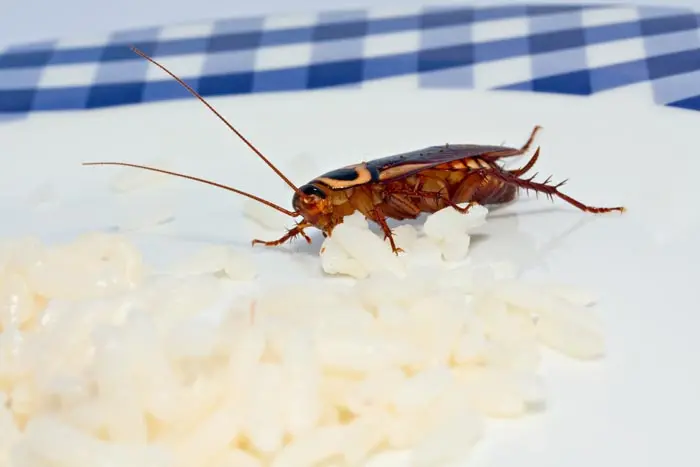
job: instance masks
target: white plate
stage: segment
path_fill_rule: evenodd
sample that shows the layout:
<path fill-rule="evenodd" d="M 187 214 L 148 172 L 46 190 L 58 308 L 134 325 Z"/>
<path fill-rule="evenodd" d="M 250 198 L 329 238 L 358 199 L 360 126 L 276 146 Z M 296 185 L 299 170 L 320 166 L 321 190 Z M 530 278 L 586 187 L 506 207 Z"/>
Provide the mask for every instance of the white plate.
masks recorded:
<path fill-rule="evenodd" d="M 569 178 L 567 192 L 591 205 L 628 206 L 629 213 L 598 216 L 584 214 L 563 202 L 526 198 L 496 213 L 494 236 L 480 245 L 480 255 L 504 255 L 523 261 L 559 236 L 544 258 L 528 272 L 587 287 L 600 294 L 609 355 L 601 362 L 583 364 L 560 358 L 547 359 L 544 370 L 551 398 L 547 412 L 517 422 L 498 422 L 477 449 L 471 465 L 556 467 L 698 465 L 694 426 L 700 417 L 700 340 L 696 337 L 700 322 L 696 297 L 700 249 L 697 243 L 700 184 L 694 179 L 700 168 L 697 146 L 700 115 L 612 97 L 580 98 L 528 94 L 454 91 L 398 91 L 389 83 L 361 91 L 351 90 L 212 99 L 214 104 L 274 161 L 284 166 L 301 153 L 309 153 L 321 171 L 366 159 L 435 144 L 469 142 L 520 145 L 536 123 L 544 126 L 541 157 L 537 167 L 542 179 L 551 173 L 558 180 Z M 0 176 L 1 235 L 38 234 L 50 241 L 64 239 L 85 230 L 108 228 L 118 222 L 109 183 L 119 168 L 80 166 L 83 161 L 112 160 L 147 163 L 157 158 L 172 157 L 178 170 L 230 184 L 288 206 L 292 196 L 284 184 L 195 99 L 90 112 L 45 114 L 0 126 L 3 166 Z M 234 194 L 175 178 L 143 195 L 177 201 L 176 221 L 135 237 L 154 261 L 181 255 L 204 242 L 226 242 L 246 246 L 257 233 L 241 215 L 241 199 Z M 263 278 L 286 277 L 290 246 L 275 250 L 254 248 L 268 262 Z M 30 200 L 45 183 L 51 183 L 59 202 L 32 209 Z M 298 254 L 313 254 L 321 243 L 317 231 L 312 249 L 297 243 Z M 317 173 L 297 173 L 299 184 Z"/>

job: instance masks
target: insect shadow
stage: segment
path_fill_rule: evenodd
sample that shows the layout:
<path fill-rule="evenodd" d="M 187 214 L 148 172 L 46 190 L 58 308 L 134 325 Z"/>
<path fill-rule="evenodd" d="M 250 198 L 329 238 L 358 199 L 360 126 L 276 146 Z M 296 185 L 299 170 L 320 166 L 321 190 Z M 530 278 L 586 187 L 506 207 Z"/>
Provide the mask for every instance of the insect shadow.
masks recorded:
<path fill-rule="evenodd" d="M 546 270 L 548 256 L 559 248 L 573 235 L 595 220 L 595 217 L 585 216 L 581 217 L 559 234 L 550 235 L 544 243 L 538 246 L 536 239 L 540 236 L 533 232 L 525 231 L 520 228 L 521 215 L 512 213 L 494 219 L 492 223 L 486 225 L 486 232 L 472 234 L 471 258 L 478 263 L 506 262 L 515 266 L 517 278 L 530 271 L 542 267 Z"/>

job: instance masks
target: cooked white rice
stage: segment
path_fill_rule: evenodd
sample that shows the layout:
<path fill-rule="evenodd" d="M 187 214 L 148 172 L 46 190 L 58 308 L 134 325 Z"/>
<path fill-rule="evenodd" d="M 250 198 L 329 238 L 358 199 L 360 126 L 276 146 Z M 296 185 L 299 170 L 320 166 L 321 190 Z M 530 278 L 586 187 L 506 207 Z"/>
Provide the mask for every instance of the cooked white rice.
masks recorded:
<path fill-rule="evenodd" d="M 6 241 L 0 248 L 0 467 L 45 467 L 145 466 L 151 467 L 356 466 L 438 466 L 467 456 L 483 436 L 486 417 L 520 417 L 546 400 L 544 381 L 539 372 L 541 346 L 547 346 L 576 358 L 599 357 L 603 352 L 602 328 L 590 306 L 594 298 L 569 286 L 532 284 L 516 279 L 507 265 L 495 264 L 476 273 L 468 263 L 470 231 L 485 222 L 486 210 L 477 206 L 465 217 L 449 209 L 429 217 L 423 230 L 405 225 L 396 229 L 396 241 L 407 252 L 396 258 L 382 238 L 371 231 L 362 217 L 352 217 L 324 241 L 319 260 L 327 276 L 340 275 L 354 279 L 349 285 L 326 278 L 320 283 L 306 262 L 310 279 L 297 278 L 292 287 L 274 289 L 260 281 L 259 291 L 243 295 L 231 294 L 231 285 L 248 283 L 260 276 L 254 253 L 216 246 L 206 248 L 157 277 L 151 275 L 139 251 L 125 236 L 88 233 L 66 244 L 49 247 L 32 238 Z"/>

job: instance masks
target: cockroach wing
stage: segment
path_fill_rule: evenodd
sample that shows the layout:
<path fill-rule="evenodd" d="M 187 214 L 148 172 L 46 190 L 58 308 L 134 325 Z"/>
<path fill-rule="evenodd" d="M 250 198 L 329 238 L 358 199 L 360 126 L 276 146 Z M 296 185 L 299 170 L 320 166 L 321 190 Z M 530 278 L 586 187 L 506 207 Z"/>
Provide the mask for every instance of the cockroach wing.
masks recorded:
<path fill-rule="evenodd" d="M 378 183 L 401 179 L 424 170 L 454 161 L 477 156 L 490 160 L 521 153 L 518 149 L 500 146 L 468 145 L 446 145 L 444 146 L 434 146 L 351 165 L 330 171 L 316 178 L 314 182 L 322 184 L 333 190 L 341 190 L 373 183 Z"/>
<path fill-rule="evenodd" d="M 368 169 L 372 172 L 378 173 L 378 182 L 386 182 L 404 178 L 415 174 L 421 171 L 443 164 L 472 157 L 480 157 L 485 159 L 492 160 L 510 156 L 521 151 L 511 147 L 464 144 L 462 145 L 455 145 L 435 146 L 373 160 L 366 164 Z"/>

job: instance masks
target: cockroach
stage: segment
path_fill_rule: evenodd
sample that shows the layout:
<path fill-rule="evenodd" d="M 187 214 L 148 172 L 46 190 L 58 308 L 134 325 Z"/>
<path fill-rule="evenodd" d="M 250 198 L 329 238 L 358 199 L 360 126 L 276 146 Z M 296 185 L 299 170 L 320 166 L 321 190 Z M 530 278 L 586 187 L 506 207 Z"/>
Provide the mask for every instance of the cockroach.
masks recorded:
<path fill-rule="evenodd" d="M 528 178 L 523 178 L 534 166 L 539 156 L 539 146 L 527 163 L 518 169 L 507 170 L 499 164 L 501 159 L 524 155 L 530 151 L 542 127 L 535 126 L 525 144 L 519 148 L 472 144 L 450 144 L 429 147 L 347 166 L 330 171 L 298 187 L 200 95 L 181 79 L 155 60 L 136 48 L 131 48 L 134 52 L 158 67 L 174 79 L 205 105 L 293 190 L 292 211 L 257 196 L 222 184 L 192 176 L 147 166 L 120 162 L 87 162 L 82 165 L 118 165 L 153 171 L 200 182 L 233 192 L 266 205 L 292 218 L 302 218 L 280 238 L 272 241 L 252 240 L 252 245 L 278 246 L 299 236 L 312 243 L 304 229 L 312 227 L 319 229 L 325 237 L 330 236 L 334 228 L 347 216 L 359 211 L 369 220 L 379 225 L 395 254 L 403 251 L 396 244 L 386 219 L 403 220 L 416 218 L 422 213 L 432 213 L 450 207 L 466 214 L 473 205 L 497 205 L 514 201 L 520 190 L 542 193 L 552 200 L 555 196 L 587 213 L 625 212 L 625 207 L 590 207 L 558 190 L 566 181 L 551 185 L 551 176 L 543 182 L 534 182 L 536 174 Z"/>

